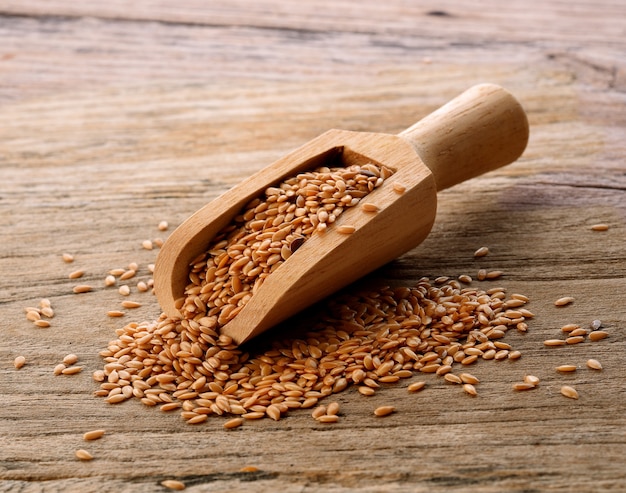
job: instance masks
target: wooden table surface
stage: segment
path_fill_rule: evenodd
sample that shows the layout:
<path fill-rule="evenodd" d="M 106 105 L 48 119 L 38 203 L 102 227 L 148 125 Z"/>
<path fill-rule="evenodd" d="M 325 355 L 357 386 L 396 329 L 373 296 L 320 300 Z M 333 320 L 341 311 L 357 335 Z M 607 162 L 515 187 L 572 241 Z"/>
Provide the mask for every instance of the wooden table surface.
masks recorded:
<path fill-rule="evenodd" d="M 0 4 L 0 391 L 0 491 L 163 492 L 160 481 L 178 478 L 191 491 L 380 492 L 626 491 L 626 84 L 626 3 L 617 0 L 433 1 L 237 1 L 223 2 L 144 0 L 133 1 L 3 0 Z M 336 396 L 343 409 L 339 424 L 319 425 L 303 410 L 280 421 L 260 420 L 233 431 L 223 430 L 221 417 L 195 427 L 134 400 L 113 406 L 94 396 L 93 371 L 103 367 L 99 353 L 126 322 L 154 319 L 161 312 L 152 294 L 133 294 L 144 305 L 121 319 L 107 318 L 106 311 L 119 307 L 120 295 L 102 284 L 108 270 L 137 262 L 144 281 L 158 251 L 142 249 L 142 240 L 165 237 L 191 213 L 245 177 L 330 128 L 396 133 L 479 81 L 502 84 L 519 98 L 529 115 L 532 137 L 520 161 L 439 194 L 438 219 L 427 241 L 377 273 L 373 281 L 416 281 L 421 277 L 473 275 L 481 268 L 503 270 L 503 278 L 480 287 L 496 285 L 531 297 L 528 307 L 535 315 L 526 334 L 508 333 L 505 340 L 524 354 L 519 361 L 480 361 L 471 369 L 481 380 L 475 399 L 430 374 L 424 392 L 410 395 L 405 384 L 390 385 L 369 399 L 350 389 Z M 561 336 L 560 326 L 572 323 L 585 327 L 598 318 L 610 337 L 563 348 L 545 348 L 542 341 Z M 56 313 L 49 328 L 38 328 L 25 318 L 24 308 L 48 297 Z M 54 376 L 52 370 L 67 353 L 75 353 L 84 369 L 77 375 Z M 537 390 L 515 393 L 510 386 L 529 372 L 542 378 Z M 77 296 L 69 272 L 84 268 L 82 281 L 98 288 Z M 386 419 L 374 418 L 372 409 L 391 402 L 399 411 Z M 84 443 L 82 433 L 99 427 L 108 431 L 100 441 Z M 562 384 L 575 385 L 581 396 L 576 401 L 559 394 Z M 74 451 L 85 447 L 96 457 L 90 462 L 77 461 Z M 572 375 L 558 375 L 555 366 L 568 363 L 579 367 Z M 585 367 L 587 358 L 597 358 L 605 369 L 595 372 Z M 574 296 L 574 304 L 557 309 L 555 299 Z M 475 260 L 473 251 L 487 245 L 491 254 Z M 27 360 L 19 371 L 12 363 L 19 354 Z M 61 261 L 65 251 L 75 255 L 72 265 Z M 170 222 L 169 232 L 156 229 L 161 220 Z M 598 222 L 609 225 L 608 231 L 591 231 Z M 240 472 L 246 465 L 258 468 L 258 472 Z"/>

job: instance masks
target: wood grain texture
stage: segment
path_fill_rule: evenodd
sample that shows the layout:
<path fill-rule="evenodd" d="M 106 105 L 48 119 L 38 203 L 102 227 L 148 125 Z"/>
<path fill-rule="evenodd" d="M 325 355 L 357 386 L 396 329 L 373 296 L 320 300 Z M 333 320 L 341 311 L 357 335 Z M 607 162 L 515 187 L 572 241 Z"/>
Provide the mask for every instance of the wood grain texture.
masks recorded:
<path fill-rule="evenodd" d="M 474 2 L 461 5 L 456 2 L 233 2 L 208 8 L 204 2 L 89 2 L 7 0 L 0 7 L 0 387 L 0 491 L 159 491 L 161 479 L 182 478 L 189 491 L 464 491 L 620 491 L 626 487 L 625 383 L 626 201 L 626 70 L 623 1 Z M 352 390 L 337 395 L 343 411 L 339 424 L 322 426 L 303 411 L 278 422 L 260 421 L 228 432 L 219 418 L 197 427 L 133 401 L 115 407 L 93 397 L 92 372 L 103 365 L 98 353 L 125 322 L 154 318 L 160 310 L 151 294 L 132 293 L 144 305 L 121 319 L 107 318 L 106 311 L 120 307 L 121 296 L 102 285 L 107 270 L 138 261 L 142 280 L 157 252 L 142 249 L 141 240 L 168 236 L 155 227 L 164 218 L 173 227 L 201 206 L 258 169 L 331 128 L 397 133 L 474 83 L 498 82 L 519 97 L 530 117 L 531 142 L 520 162 L 440 193 L 435 229 L 422 245 L 371 275 L 365 282 L 413 282 L 423 276 L 474 274 L 482 267 L 506 272 L 497 284 L 532 297 L 529 307 L 536 315 L 527 334 L 508 334 L 506 340 L 524 353 L 519 362 L 481 362 L 470 370 L 481 379 L 475 399 L 429 375 L 426 390 L 411 396 L 403 385 L 390 386 L 369 399 Z M 557 336 L 565 323 L 587 324 L 601 318 L 610 336 L 604 341 L 563 348 L 544 349 L 542 341 Z M 49 329 L 38 329 L 25 319 L 23 307 L 37 304 L 42 297 L 49 297 L 56 312 Z M 55 377 L 51 370 L 69 352 L 79 355 L 82 374 Z M 81 267 L 95 291 L 75 296 L 68 273 Z M 513 393 L 510 385 L 528 372 L 543 380 L 533 392 Z M 399 412 L 382 420 L 373 416 L 374 407 L 393 402 Z M 582 397 L 576 402 L 557 393 L 563 382 L 575 385 Z M 108 431 L 100 441 L 85 443 L 81 434 L 100 427 Z M 581 366 L 574 375 L 558 375 L 553 367 L 567 362 Z M 583 362 L 593 356 L 604 364 L 602 373 L 585 369 Z M 73 457 L 76 448 L 88 449 L 96 459 L 82 463 Z M 554 300 L 568 294 L 576 299 L 571 306 L 556 309 Z M 492 253 L 477 261 L 472 252 L 486 244 Z M 602 222 L 611 225 L 607 232 L 591 232 L 590 225 Z M 15 371 L 12 360 L 22 353 L 27 365 Z M 76 256 L 71 266 L 60 259 L 66 250 Z M 259 472 L 241 473 L 243 466 L 258 466 Z"/>

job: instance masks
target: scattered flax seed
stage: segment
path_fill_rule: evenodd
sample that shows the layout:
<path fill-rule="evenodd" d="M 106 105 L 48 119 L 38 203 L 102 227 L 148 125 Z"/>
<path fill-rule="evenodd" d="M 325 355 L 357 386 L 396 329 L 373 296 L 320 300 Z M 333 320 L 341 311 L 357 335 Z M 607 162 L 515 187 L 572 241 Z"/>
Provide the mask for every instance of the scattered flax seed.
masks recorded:
<path fill-rule="evenodd" d="M 513 384 L 512 388 L 517 391 L 523 391 L 530 390 L 536 388 L 536 386 L 530 383 L 524 382 L 518 382 Z"/>
<path fill-rule="evenodd" d="M 454 374 L 450 373 L 448 373 L 444 375 L 444 380 L 450 383 L 458 384 L 462 384 L 462 379 L 458 376 Z"/>
<path fill-rule="evenodd" d="M 105 434 L 105 430 L 101 429 L 97 430 L 94 430 L 84 433 L 83 438 L 86 441 L 90 441 L 99 439 Z"/>
<path fill-rule="evenodd" d="M 400 194 L 403 194 L 406 190 L 406 186 L 403 185 L 397 182 L 393 184 L 393 189 L 396 193 Z"/>
<path fill-rule="evenodd" d="M 45 320 L 36 320 L 32 323 L 36 326 L 42 328 L 47 328 L 51 325 L 49 321 Z"/>
<path fill-rule="evenodd" d="M 77 294 L 84 293 L 86 293 L 92 291 L 92 287 L 88 285 L 78 285 L 73 288 L 73 292 Z"/>
<path fill-rule="evenodd" d="M 349 225 L 342 225 L 338 227 L 337 228 L 337 232 L 341 234 L 351 234 L 355 232 L 356 230 L 355 226 Z"/>
<path fill-rule="evenodd" d="M 550 339 L 544 341 L 544 345 L 547 346 L 551 347 L 552 346 L 562 346 L 566 345 L 566 344 L 565 340 L 559 339 Z"/>
<path fill-rule="evenodd" d="M 315 419 L 316 419 L 326 414 L 326 407 L 325 405 L 321 405 L 317 407 L 312 411 L 311 416 Z"/>
<path fill-rule="evenodd" d="M 167 488 L 172 490 L 176 490 L 180 491 L 185 489 L 186 485 L 182 482 L 178 480 L 165 480 L 161 482 L 161 485 Z"/>
<path fill-rule="evenodd" d="M 239 470 L 239 472 L 248 473 L 252 473 L 260 471 L 258 470 L 260 469 L 254 466 L 245 466 Z"/>
<path fill-rule="evenodd" d="M 80 278 L 84 276 L 85 272 L 84 270 L 77 270 L 72 272 L 68 275 L 69 280 L 70 279 L 76 279 Z"/>
<path fill-rule="evenodd" d="M 125 300 L 121 302 L 121 305 L 125 308 L 132 309 L 141 307 L 142 305 L 141 303 L 129 300 Z"/>
<path fill-rule="evenodd" d="M 147 284 L 143 281 L 139 281 L 136 286 L 138 291 L 141 292 L 147 292 L 149 288 L 148 288 Z"/>
<path fill-rule="evenodd" d="M 126 270 L 121 268 L 117 268 L 109 271 L 109 275 L 111 275 L 115 277 L 118 277 L 122 275 Z"/>
<path fill-rule="evenodd" d="M 588 359 L 586 363 L 587 367 L 588 367 L 591 369 L 598 370 L 602 370 L 603 368 L 601 364 L 598 360 L 594 359 Z"/>
<path fill-rule="evenodd" d="M 559 372 L 572 372 L 576 371 L 577 368 L 576 365 L 561 365 L 555 368 Z"/>
<path fill-rule="evenodd" d="M 554 303 L 555 306 L 560 307 L 566 306 L 574 302 L 574 298 L 570 296 L 567 296 L 557 299 Z"/>
<path fill-rule="evenodd" d="M 74 354 L 68 354 L 62 360 L 65 365 L 71 365 L 75 364 L 78 360 L 78 356 Z"/>
<path fill-rule="evenodd" d="M 395 406 L 386 405 L 385 406 L 381 406 L 377 408 L 374 410 L 374 414 L 379 417 L 382 417 L 387 416 L 395 412 Z"/>
<path fill-rule="evenodd" d="M 511 351 L 508 355 L 508 358 L 511 360 L 516 360 L 520 358 L 521 358 L 522 354 L 519 350 L 513 350 L 515 351 Z"/>
<path fill-rule="evenodd" d="M 526 375 L 524 378 L 524 382 L 530 384 L 534 386 L 536 386 L 540 383 L 540 379 L 537 377 L 533 375 Z"/>
<path fill-rule="evenodd" d="M 83 449 L 79 449 L 75 451 L 75 456 L 79 459 L 83 461 L 89 461 L 93 459 L 94 458 L 92 454 L 87 451 Z"/>
<path fill-rule="evenodd" d="M 581 328 L 575 328 L 575 329 L 568 333 L 570 337 L 586 336 L 588 333 L 587 329 Z"/>
<path fill-rule="evenodd" d="M 606 338 L 609 336 L 608 332 L 599 330 L 595 330 L 597 331 L 592 331 L 588 336 L 590 340 L 595 342 Z"/>
<path fill-rule="evenodd" d="M 561 394 L 566 397 L 569 398 L 574 399 L 578 399 L 579 395 L 577 391 L 573 387 L 569 386 L 562 386 L 560 390 Z"/>
<path fill-rule="evenodd" d="M 63 253 L 62 256 L 62 260 L 66 263 L 72 263 L 74 260 L 74 256 L 71 254 L 67 253 Z"/>
<path fill-rule="evenodd" d="M 565 339 L 566 343 L 571 345 L 576 344 L 578 344 L 584 342 L 585 338 L 581 335 L 582 336 L 571 336 Z"/>
<path fill-rule="evenodd" d="M 54 367 L 53 372 L 54 375 L 61 375 L 64 369 L 66 369 L 66 365 L 62 363 L 59 363 Z"/>
<path fill-rule="evenodd" d="M 580 326 L 576 324 L 567 324 L 562 327 L 561 326 L 561 331 L 565 333 L 570 333 L 580 328 Z"/>
<path fill-rule="evenodd" d="M 487 270 L 485 269 L 479 269 L 477 273 L 477 279 L 480 281 L 482 281 L 486 279 L 487 275 Z"/>
<path fill-rule="evenodd" d="M 119 294 L 123 296 L 127 296 L 130 295 L 130 287 L 127 285 L 121 285 L 118 290 Z"/>
<path fill-rule="evenodd" d="M 159 231 L 164 231 L 168 230 L 169 225 L 167 221 L 163 220 L 159 222 L 157 227 Z"/>
<path fill-rule="evenodd" d="M 462 275 L 458 276 L 459 283 L 460 282 L 461 282 L 465 284 L 469 284 L 472 282 L 472 278 L 468 275 Z"/>
<path fill-rule="evenodd" d="M 54 311 L 51 306 L 46 306 L 42 308 L 41 309 L 41 315 L 46 317 L 49 318 L 53 318 L 55 314 Z"/>
<path fill-rule="evenodd" d="M 122 317 L 126 314 L 122 311 L 116 310 L 111 310 L 107 312 L 107 316 L 112 317 L 110 318 Z"/>
<path fill-rule="evenodd" d="M 34 322 L 41 319 L 41 314 L 39 310 L 40 309 L 36 309 L 30 310 L 30 309 L 26 312 L 26 316 L 27 320 Z"/>
<path fill-rule="evenodd" d="M 417 392 L 425 388 L 427 382 L 423 381 L 419 381 L 411 384 L 406 389 L 410 392 Z"/>
<path fill-rule="evenodd" d="M 464 384 L 463 385 L 463 390 L 468 394 L 472 396 L 477 396 L 477 391 L 473 384 L 466 383 Z"/>
<path fill-rule="evenodd" d="M 104 282 L 105 286 L 109 287 L 115 285 L 116 281 L 116 277 L 110 274 L 106 276 Z"/>
<path fill-rule="evenodd" d="M 465 383 L 475 385 L 481 382 L 479 379 L 473 375 L 469 373 L 461 373 L 459 376 L 462 382 Z"/>
<path fill-rule="evenodd" d="M 379 207 L 375 204 L 367 202 L 361 205 L 361 209 L 365 212 L 367 212 L 374 213 L 379 211 Z"/>
<path fill-rule="evenodd" d="M 238 418 L 233 418 L 225 422 L 223 426 L 226 429 L 232 429 L 240 427 L 244 422 L 244 418 L 236 417 Z"/>
<path fill-rule="evenodd" d="M 335 423 L 339 421 L 339 416 L 335 415 L 322 415 L 315 419 L 319 422 L 322 423 Z"/>
<path fill-rule="evenodd" d="M 591 230 L 596 231 L 606 231 L 609 229 L 609 225 L 607 224 L 601 223 L 599 224 L 595 224 L 591 226 Z"/>
<path fill-rule="evenodd" d="M 20 355 L 21 356 L 17 356 L 14 360 L 14 366 L 16 369 L 20 369 L 24 366 L 26 362 L 26 358 L 24 356 Z"/>
<path fill-rule="evenodd" d="M 120 280 L 127 280 L 133 278 L 136 274 L 136 270 L 132 269 L 128 269 L 120 276 Z"/>
<path fill-rule="evenodd" d="M 81 372 L 83 368 L 79 366 L 73 366 L 65 368 L 61 371 L 62 374 L 67 375 L 71 375 L 76 374 Z"/>
<path fill-rule="evenodd" d="M 493 280 L 498 279 L 503 275 L 503 272 L 498 270 L 494 270 L 496 271 L 490 271 L 486 273 L 485 278 L 489 280 Z"/>
<path fill-rule="evenodd" d="M 155 238 L 153 241 L 154 246 L 158 248 L 160 248 L 163 246 L 164 242 L 165 241 L 161 238 Z"/>
<path fill-rule="evenodd" d="M 332 402 L 330 403 L 329 403 L 326 410 L 326 414 L 329 415 L 338 415 L 340 410 L 340 406 L 338 402 Z"/>
<path fill-rule="evenodd" d="M 153 250 L 154 246 L 152 241 L 150 240 L 144 240 L 142 243 L 142 247 L 146 250 Z"/>
<path fill-rule="evenodd" d="M 474 257 L 478 258 L 481 257 L 487 256 L 489 252 L 489 248 L 484 246 L 482 247 L 481 247 L 474 252 Z"/>

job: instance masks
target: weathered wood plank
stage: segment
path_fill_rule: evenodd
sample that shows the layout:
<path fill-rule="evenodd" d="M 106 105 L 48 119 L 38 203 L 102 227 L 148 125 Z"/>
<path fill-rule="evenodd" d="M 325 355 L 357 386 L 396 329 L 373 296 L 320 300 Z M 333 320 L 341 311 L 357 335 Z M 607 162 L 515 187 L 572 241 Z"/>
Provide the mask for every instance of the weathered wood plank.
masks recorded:
<path fill-rule="evenodd" d="M 18 15 L 0 17 L 0 232 L 0 317 L 3 342 L 0 346 L 0 491 L 155 491 L 163 478 L 181 477 L 192 491 L 234 491 L 251 487 L 256 491 L 572 491 L 620 490 L 626 482 L 622 464 L 626 453 L 624 376 L 626 259 L 626 213 L 624 60 L 617 55 L 624 42 L 618 19 L 622 3 L 540 2 L 499 7 L 393 2 L 385 10 L 373 3 L 306 4 L 282 13 L 269 2 L 199 10 L 191 1 L 175 10 L 154 1 L 126 12 L 121 2 L 31 2 L 6 2 L 0 10 Z M 135 401 L 114 407 L 92 396 L 91 372 L 103 364 L 98 354 L 125 321 L 154 318 L 160 312 L 151 294 L 133 295 L 145 304 L 123 320 L 106 318 L 106 311 L 119 306 L 120 296 L 101 284 L 108 269 L 139 261 L 143 279 L 157 252 L 141 249 L 141 240 L 166 235 L 155 227 L 164 218 L 173 226 L 240 179 L 329 128 L 396 133 L 470 85 L 487 80 L 505 85 L 519 97 L 531 116 L 531 141 L 523 158 L 515 164 L 441 193 L 436 227 L 425 243 L 369 278 L 367 282 L 414 282 L 422 276 L 473 274 L 481 267 L 504 270 L 505 276 L 494 284 L 531 296 L 530 308 L 536 315 L 527 334 L 510 333 L 505 340 L 524 353 L 520 361 L 480 362 L 470 370 L 481 379 L 477 399 L 431 375 L 418 375 L 430 384 L 421 394 L 407 394 L 404 384 L 390 386 L 369 399 L 352 390 L 337 395 L 343 413 L 337 426 L 320 426 L 305 412 L 295 412 L 279 422 L 258 421 L 228 433 L 218 417 L 197 428 Z M 563 348 L 543 348 L 542 340 L 556 336 L 564 323 L 587 325 L 598 317 L 611 335 L 604 341 Z M 21 310 L 49 296 L 57 313 L 49 329 L 35 329 Z M 76 376 L 54 376 L 51 369 L 69 352 L 78 354 L 85 371 Z M 94 292 L 75 296 L 68 272 L 84 267 L 84 281 L 97 287 Z M 515 394 L 509 386 L 529 372 L 543 379 L 538 389 Z M 575 384 L 582 396 L 576 402 L 557 393 L 563 382 Z M 374 418 L 372 409 L 390 402 L 399 410 L 387 419 Z M 84 431 L 105 427 L 106 437 L 92 444 L 82 441 Z M 581 366 L 574 375 L 558 376 L 553 367 L 567 362 Z M 77 448 L 89 448 L 97 459 L 80 464 L 73 455 Z M 583 368 L 587 357 L 600 359 L 605 369 L 599 373 Z M 289 35 L 313 23 L 321 34 L 308 37 Z M 566 294 L 577 300 L 566 308 L 555 308 L 552 301 Z M 16 372 L 11 362 L 19 353 L 27 357 L 27 366 Z M 410 13 L 428 20 L 417 35 Z M 492 252 L 478 261 L 471 254 L 485 244 Z M 607 232 L 591 232 L 590 226 L 603 221 L 611 226 Z M 70 266 L 59 257 L 66 250 L 77 256 Z M 447 10 L 455 16 L 426 16 L 429 10 Z M 243 466 L 259 467 L 256 473 L 239 473 Z"/>

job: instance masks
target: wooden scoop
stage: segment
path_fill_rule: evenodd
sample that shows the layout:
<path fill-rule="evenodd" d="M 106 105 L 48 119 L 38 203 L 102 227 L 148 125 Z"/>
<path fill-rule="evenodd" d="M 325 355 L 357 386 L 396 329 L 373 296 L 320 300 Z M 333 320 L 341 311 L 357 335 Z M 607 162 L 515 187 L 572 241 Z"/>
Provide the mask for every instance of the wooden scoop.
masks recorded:
<path fill-rule="evenodd" d="M 314 234 L 276 270 L 268 277 L 244 307 L 221 331 L 241 344 L 413 248 L 426 238 L 435 219 L 437 196 L 436 192 L 514 161 L 521 155 L 528 141 L 528 122 L 524 110 L 512 95 L 496 85 L 482 84 L 473 87 L 398 135 L 330 130 L 245 180 L 195 213 L 173 232 L 160 250 L 154 270 L 155 292 L 162 308 L 169 317 L 181 317 L 175 301 L 183 297 L 192 260 L 207 249 L 210 242 L 241 210 L 250 200 L 261 195 L 266 188 L 300 172 L 322 166 L 330 166 L 372 163 L 385 165 L 395 172 L 361 201 L 378 206 L 378 212 L 365 212 L 358 206 L 346 209 L 324 233 Z M 343 234 L 336 231 L 341 224 L 356 227 L 353 234 Z"/>

